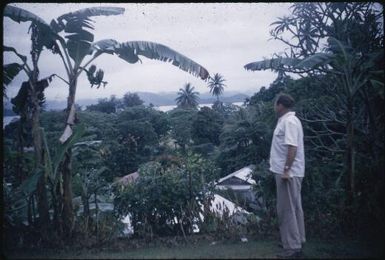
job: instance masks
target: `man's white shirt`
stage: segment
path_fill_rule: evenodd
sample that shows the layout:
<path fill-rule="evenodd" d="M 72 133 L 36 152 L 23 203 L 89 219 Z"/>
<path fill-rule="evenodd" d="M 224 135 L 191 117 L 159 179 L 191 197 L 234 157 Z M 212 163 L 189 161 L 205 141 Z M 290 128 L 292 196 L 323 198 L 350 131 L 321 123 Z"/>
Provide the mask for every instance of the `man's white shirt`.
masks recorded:
<path fill-rule="evenodd" d="M 279 118 L 273 135 L 272 143 L 270 153 L 270 171 L 279 174 L 283 174 L 288 152 L 288 145 L 296 146 L 297 150 L 295 158 L 291 167 L 288 173 L 291 176 L 304 177 L 305 167 L 304 149 L 303 138 L 303 130 L 302 125 L 299 119 L 295 116 L 295 112 L 288 112 Z"/>

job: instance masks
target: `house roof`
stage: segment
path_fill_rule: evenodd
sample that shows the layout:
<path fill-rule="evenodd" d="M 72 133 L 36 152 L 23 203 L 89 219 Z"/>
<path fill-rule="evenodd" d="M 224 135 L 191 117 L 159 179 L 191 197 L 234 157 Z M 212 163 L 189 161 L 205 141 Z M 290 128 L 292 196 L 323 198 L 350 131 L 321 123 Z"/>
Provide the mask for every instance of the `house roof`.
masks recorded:
<path fill-rule="evenodd" d="M 115 182 L 115 183 L 123 185 L 126 185 L 133 182 L 139 177 L 139 173 L 137 172 L 135 172 L 124 176 L 120 178 L 116 181 Z"/>
<path fill-rule="evenodd" d="M 231 215 L 237 212 L 241 212 L 243 213 L 250 214 L 250 213 L 241 207 L 237 206 L 236 204 L 229 200 L 223 197 L 218 194 L 214 193 L 214 198 L 212 202 L 211 203 L 210 209 L 215 212 L 222 216 L 226 209 L 227 210 L 228 210 L 230 215 Z"/>
<path fill-rule="evenodd" d="M 217 185 L 221 185 L 219 184 L 224 181 L 233 177 L 235 177 L 240 179 L 252 185 L 256 183 L 255 180 L 252 179 L 252 175 L 251 174 L 254 168 L 254 165 L 250 165 L 241 169 L 226 176 L 218 180 Z"/>

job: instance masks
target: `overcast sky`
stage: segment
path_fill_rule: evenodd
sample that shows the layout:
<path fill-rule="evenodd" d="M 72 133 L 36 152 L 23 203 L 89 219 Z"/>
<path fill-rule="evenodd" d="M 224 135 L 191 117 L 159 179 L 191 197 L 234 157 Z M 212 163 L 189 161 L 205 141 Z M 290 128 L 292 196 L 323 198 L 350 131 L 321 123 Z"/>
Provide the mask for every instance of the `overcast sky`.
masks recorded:
<path fill-rule="evenodd" d="M 247 71 L 242 67 L 247 63 L 268 58 L 274 53 L 282 52 L 287 47 L 278 41 L 270 40 L 269 25 L 280 17 L 290 14 L 289 3 L 179 3 L 139 4 L 131 3 L 119 4 L 111 3 L 107 4 L 91 3 L 84 4 L 30 3 L 12 3 L 11 5 L 25 9 L 38 15 L 48 23 L 53 19 L 63 14 L 87 7 L 98 6 L 114 6 L 125 7 L 124 15 L 93 17 L 95 41 L 111 38 L 121 42 L 140 40 L 157 42 L 165 45 L 192 59 L 207 69 L 211 75 L 219 72 L 226 80 L 225 91 L 254 92 L 258 91 L 261 86 L 268 86 L 276 77 L 276 73 L 269 71 L 256 72 Z M 120 98 L 126 92 L 146 91 L 151 92 L 176 92 L 189 81 L 200 93 L 208 92 L 207 82 L 179 69 L 171 64 L 142 57 L 142 63 L 130 64 L 116 56 L 105 54 L 95 60 L 94 64 L 103 69 L 105 73 L 104 80 L 109 81 L 105 89 L 91 89 L 85 75 L 81 74 L 78 84 L 76 99 L 109 97 L 113 94 Z M 29 57 L 30 45 L 30 36 L 28 32 L 29 23 L 17 23 L 8 18 L 4 18 L 3 39 L 4 45 L 14 47 L 21 53 Z M 66 78 L 63 65 L 58 55 L 54 55 L 48 51 L 44 51 L 40 59 L 39 66 L 41 71 L 40 78 L 56 73 Z M 68 94 L 68 88 L 60 79 L 54 79 L 51 85 L 46 91 L 46 97 L 50 100 L 65 100 Z M 20 85 L 27 78 L 21 73 L 8 88 L 8 97 L 15 96 Z M 4 64 L 17 61 L 14 55 L 4 54 Z"/>

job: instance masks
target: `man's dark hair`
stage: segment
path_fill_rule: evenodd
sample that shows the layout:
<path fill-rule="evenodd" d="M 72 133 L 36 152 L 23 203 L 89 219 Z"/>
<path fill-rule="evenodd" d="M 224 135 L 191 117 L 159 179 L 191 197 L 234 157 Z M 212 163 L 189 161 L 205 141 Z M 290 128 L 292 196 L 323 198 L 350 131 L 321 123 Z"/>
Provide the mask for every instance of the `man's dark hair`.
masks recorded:
<path fill-rule="evenodd" d="M 277 99 L 276 104 L 279 105 L 277 104 L 282 104 L 284 107 L 289 108 L 289 109 L 293 107 L 295 103 L 294 99 L 289 95 L 287 94 L 280 94 Z"/>

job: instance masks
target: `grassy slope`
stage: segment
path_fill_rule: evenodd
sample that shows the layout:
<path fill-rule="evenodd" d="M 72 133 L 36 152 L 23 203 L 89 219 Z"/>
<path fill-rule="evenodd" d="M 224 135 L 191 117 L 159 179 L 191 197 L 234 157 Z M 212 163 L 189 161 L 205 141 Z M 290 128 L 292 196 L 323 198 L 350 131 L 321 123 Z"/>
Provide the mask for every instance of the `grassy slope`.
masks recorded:
<path fill-rule="evenodd" d="M 101 249 L 98 250 L 66 251 L 49 250 L 43 251 L 16 252 L 6 255 L 6 259 L 25 258 L 48 259 L 46 258 L 73 259 L 145 259 L 164 258 L 162 259 L 179 258 L 193 258 L 197 259 L 202 258 L 206 259 L 225 258 L 229 259 L 244 258 L 274 258 L 279 249 L 276 241 L 268 240 L 263 241 L 259 240 L 250 240 L 246 243 L 225 241 L 219 242 L 212 246 L 210 241 L 200 241 L 195 244 L 184 245 L 168 247 L 164 246 L 148 247 L 136 249 L 105 250 Z M 309 240 L 304 248 L 304 254 L 305 258 L 371 258 L 384 256 L 384 250 L 380 243 L 376 245 L 350 240 L 337 240 L 331 241 Z"/>

